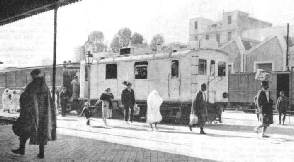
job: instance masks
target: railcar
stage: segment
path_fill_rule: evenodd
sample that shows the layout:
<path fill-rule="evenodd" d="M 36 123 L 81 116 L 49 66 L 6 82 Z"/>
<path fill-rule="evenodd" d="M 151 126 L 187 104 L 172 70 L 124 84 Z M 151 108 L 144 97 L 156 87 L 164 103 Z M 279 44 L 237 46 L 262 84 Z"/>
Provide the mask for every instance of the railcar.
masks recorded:
<path fill-rule="evenodd" d="M 90 66 L 89 73 L 83 60 L 81 63 L 80 70 L 80 83 L 81 89 L 80 94 L 81 100 L 86 100 L 90 97 L 92 105 L 99 98 L 100 94 L 104 92 L 108 86 L 114 95 L 114 104 L 113 113 L 119 112 L 122 116 L 121 93 L 124 88 L 123 81 L 128 81 L 132 83 L 132 87 L 135 92 L 136 103 L 140 109 L 138 117 L 144 119 L 147 106 L 146 101 L 149 94 L 152 90 L 157 90 L 164 101 L 161 107 L 161 113 L 164 119 L 174 120 L 177 122 L 186 122 L 190 113 L 191 103 L 197 91 L 202 83 L 207 83 L 207 88 L 206 95 L 211 106 L 215 108 L 223 107 L 229 101 L 226 97 L 228 90 L 228 70 L 227 65 L 228 57 L 228 53 L 222 50 L 210 49 L 199 49 L 195 50 L 189 50 L 167 53 L 145 54 L 123 54 L 112 57 L 107 57 L 102 59 L 96 58 Z"/>

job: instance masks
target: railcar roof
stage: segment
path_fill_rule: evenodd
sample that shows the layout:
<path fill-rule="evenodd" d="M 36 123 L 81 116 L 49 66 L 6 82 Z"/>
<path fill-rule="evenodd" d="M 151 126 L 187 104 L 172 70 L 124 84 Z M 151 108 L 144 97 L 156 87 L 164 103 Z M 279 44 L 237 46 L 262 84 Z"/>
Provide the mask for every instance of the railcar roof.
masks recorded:
<path fill-rule="evenodd" d="M 226 55 L 228 55 L 228 53 L 222 50 L 206 48 L 200 48 L 202 49 L 190 50 L 185 50 L 176 52 L 166 53 L 159 53 L 153 54 L 155 53 L 150 54 L 134 55 L 121 55 L 113 57 L 107 58 L 102 59 L 97 62 L 102 63 L 111 62 L 124 61 L 141 60 L 157 59 L 168 58 L 184 57 L 185 56 L 189 53 L 192 52 L 202 51 L 205 50 L 216 51 L 222 53 Z"/>
<path fill-rule="evenodd" d="M 24 67 L 15 67 L 7 69 L 1 70 L 0 69 L 0 73 L 7 72 L 22 70 L 36 69 L 51 68 L 54 66 L 52 65 L 45 65 L 43 66 Z M 57 64 L 56 67 L 61 67 L 65 65 L 66 66 L 69 68 L 73 68 L 78 67 L 79 69 L 79 65 L 80 66 L 78 62 L 71 62 L 73 63 L 63 64 Z"/>

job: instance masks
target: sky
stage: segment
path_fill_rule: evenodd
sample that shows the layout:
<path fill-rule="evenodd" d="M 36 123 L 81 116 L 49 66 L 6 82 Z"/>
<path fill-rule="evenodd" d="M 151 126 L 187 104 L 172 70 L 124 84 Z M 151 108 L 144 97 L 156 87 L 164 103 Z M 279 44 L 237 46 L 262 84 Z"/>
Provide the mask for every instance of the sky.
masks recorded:
<path fill-rule="evenodd" d="M 133 33 L 138 32 L 150 43 L 153 36 L 160 33 L 164 36 L 166 43 L 177 42 L 188 43 L 189 19 L 198 17 L 202 17 L 210 19 L 214 21 L 220 21 L 222 18 L 222 13 L 238 10 L 249 13 L 249 16 L 265 21 L 270 22 L 275 26 L 286 26 L 287 23 L 294 23 L 294 12 L 293 8 L 294 4 L 293 0 L 215 0 L 84 0 L 79 2 L 59 8 L 57 18 L 57 63 L 61 63 L 68 60 L 75 61 L 74 56 L 74 49 L 79 46 L 83 45 L 87 39 L 88 34 L 92 31 L 96 30 L 104 33 L 106 43 L 110 44 L 112 39 L 119 29 L 126 27 L 130 28 Z M 41 65 L 41 60 L 46 59 L 53 60 L 53 40 L 54 12 L 50 11 L 0 27 L 0 61 L 5 63 L 0 67 L 8 67 L 14 66 L 19 67 Z"/>

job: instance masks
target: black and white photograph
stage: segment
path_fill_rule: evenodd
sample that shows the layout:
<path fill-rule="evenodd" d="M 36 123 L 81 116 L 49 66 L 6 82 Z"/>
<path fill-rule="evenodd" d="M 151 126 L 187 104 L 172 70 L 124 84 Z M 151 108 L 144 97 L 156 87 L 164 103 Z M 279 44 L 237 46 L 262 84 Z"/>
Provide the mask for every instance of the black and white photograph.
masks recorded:
<path fill-rule="evenodd" d="M 3 97 L 0 101 L 0 161 L 8 162 L 174 162 L 294 162 L 294 0 L 129 0 L 0 0 L 0 93 Z"/>

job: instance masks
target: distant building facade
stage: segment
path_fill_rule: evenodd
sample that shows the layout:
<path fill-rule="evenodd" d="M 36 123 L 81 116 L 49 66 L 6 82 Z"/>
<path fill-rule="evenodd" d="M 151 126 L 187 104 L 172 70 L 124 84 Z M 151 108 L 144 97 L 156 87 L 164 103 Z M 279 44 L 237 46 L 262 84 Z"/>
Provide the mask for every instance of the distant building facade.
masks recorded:
<path fill-rule="evenodd" d="M 243 31 L 250 30 L 250 29 L 265 28 L 273 26 L 271 25 L 273 24 L 263 21 L 251 17 L 250 18 L 248 13 L 243 12 L 239 11 L 234 11 L 232 12 L 225 12 L 224 11 L 222 20 L 218 22 L 215 22 L 211 20 L 203 18 L 202 17 L 190 19 L 189 26 L 189 42 L 201 41 L 201 40 L 217 42 L 219 46 L 223 44 L 228 42 L 234 38 L 238 36 L 241 36 Z"/>

